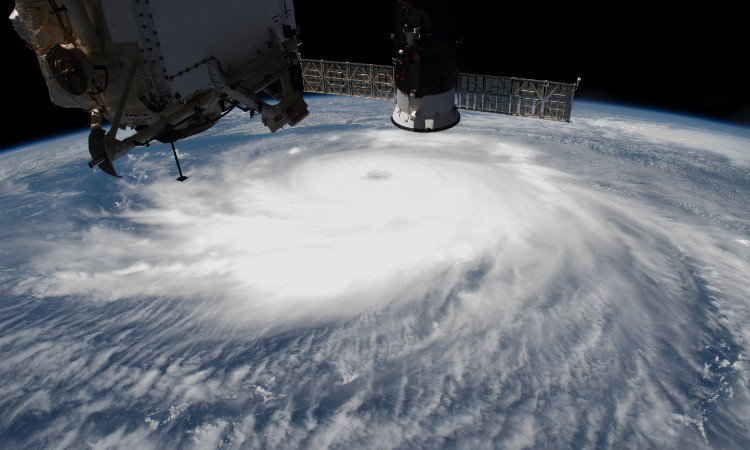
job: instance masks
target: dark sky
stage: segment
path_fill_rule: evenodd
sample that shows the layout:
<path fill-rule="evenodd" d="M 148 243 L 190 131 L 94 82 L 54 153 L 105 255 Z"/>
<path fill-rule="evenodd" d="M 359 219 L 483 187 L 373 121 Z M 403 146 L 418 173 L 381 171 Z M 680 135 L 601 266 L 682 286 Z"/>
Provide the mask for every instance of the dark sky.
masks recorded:
<path fill-rule="evenodd" d="M 608 4 L 595 9 L 568 3 L 551 6 L 528 2 L 475 1 L 458 3 L 465 7 L 456 14 L 463 45 L 459 52 L 459 71 L 573 82 L 580 75 L 583 80 L 576 97 L 655 107 L 705 116 L 750 125 L 750 90 L 745 86 L 750 80 L 750 70 L 739 68 L 747 58 L 749 41 L 739 13 L 728 6 L 717 3 L 698 9 L 682 7 L 668 11 L 655 10 L 653 4 Z M 388 64 L 393 51 L 389 39 L 394 1 L 356 2 L 349 0 L 307 1 L 297 0 L 295 4 L 302 45 L 300 49 L 304 57 Z M 51 104 L 34 55 L 14 32 L 7 17 L 13 9 L 13 1 L 3 0 L 2 48 L 8 51 L 3 78 L 6 82 L 7 111 L 0 148 L 73 129 L 87 127 L 87 113 L 57 107 Z M 500 5 L 502 14 L 493 13 L 489 5 Z"/>

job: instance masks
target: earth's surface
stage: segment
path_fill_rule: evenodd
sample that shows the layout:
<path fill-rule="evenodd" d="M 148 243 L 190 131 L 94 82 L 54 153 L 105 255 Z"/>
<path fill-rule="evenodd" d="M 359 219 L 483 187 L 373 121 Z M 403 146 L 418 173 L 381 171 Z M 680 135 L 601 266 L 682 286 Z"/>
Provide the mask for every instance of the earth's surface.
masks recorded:
<path fill-rule="evenodd" d="M 685 117 L 579 101 L 570 124 L 463 111 L 460 125 L 443 133 L 413 134 L 390 125 L 391 103 L 338 97 L 310 97 L 311 114 L 300 126 L 273 134 L 245 114 L 231 114 L 210 131 L 178 144 L 188 181 L 179 184 L 168 145 L 139 149 L 117 163 L 123 181 L 87 169 L 86 132 L 38 143 L 0 154 L 0 446 L 167 448 L 171 447 L 382 448 L 404 447 L 521 448 L 653 447 L 662 448 L 749 448 L 750 414 L 748 347 L 750 340 L 750 130 Z"/>

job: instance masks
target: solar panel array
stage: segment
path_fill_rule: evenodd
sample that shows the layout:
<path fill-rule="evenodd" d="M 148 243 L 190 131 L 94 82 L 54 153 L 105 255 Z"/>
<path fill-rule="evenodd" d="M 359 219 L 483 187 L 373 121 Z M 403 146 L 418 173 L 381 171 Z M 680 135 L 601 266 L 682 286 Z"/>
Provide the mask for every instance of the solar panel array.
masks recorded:
<path fill-rule="evenodd" d="M 521 78 L 459 73 L 456 82 L 456 106 L 461 109 L 473 110 L 569 122 L 571 118 L 572 108 L 577 83 L 565 83 Z M 306 59 L 302 59 L 302 66 L 305 92 L 342 95 L 382 99 L 391 99 L 395 98 L 394 75 L 394 66 Z"/>

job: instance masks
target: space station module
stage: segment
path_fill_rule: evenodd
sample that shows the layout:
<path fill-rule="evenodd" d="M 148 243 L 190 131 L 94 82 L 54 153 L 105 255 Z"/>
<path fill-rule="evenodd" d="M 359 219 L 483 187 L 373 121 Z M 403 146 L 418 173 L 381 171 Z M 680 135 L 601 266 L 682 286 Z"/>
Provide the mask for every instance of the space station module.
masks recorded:
<path fill-rule="evenodd" d="M 17 0 L 11 19 L 17 32 L 36 53 L 53 103 L 62 107 L 81 108 L 91 112 L 91 133 L 89 139 L 90 167 L 98 166 L 110 175 L 116 175 L 113 162 L 137 146 L 147 145 L 154 140 L 171 143 L 208 129 L 233 108 L 260 115 L 264 124 L 273 132 L 286 125 L 295 125 L 308 114 L 304 99 L 294 10 L 291 0 L 213 0 L 209 2 L 178 0 Z M 117 138 L 118 129 L 133 128 L 135 133 L 123 138 Z M 107 133 L 102 127 L 102 117 L 113 125 Z"/>
<path fill-rule="evenodd" d="M 394 74 L 396 93 L 396 105 L 391 118 L 393 124 L 400 128 L 412 131 L 438 131 L 447 129 L 457 124 L 460 117 L 455 101 L 457 33 L 456 18 L 453 6 L 455 0 L 398 0 L 393 22 L 394 30 L 391 36 L 397 52 L 394 60 Z"/>

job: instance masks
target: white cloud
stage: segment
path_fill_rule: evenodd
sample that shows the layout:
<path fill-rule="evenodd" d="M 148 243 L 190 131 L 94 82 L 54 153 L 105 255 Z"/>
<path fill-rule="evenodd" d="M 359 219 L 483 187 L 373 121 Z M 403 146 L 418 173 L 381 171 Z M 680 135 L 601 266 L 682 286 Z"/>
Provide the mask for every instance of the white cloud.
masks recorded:
<path fill-rule="evenodd" d="M 679 154 L 689 143 L 665 139 L 631 148 L 641 134 L 654 135 L 654 127 L 602 122 L 584 108 L 573 125 L 466 113 L 460 127 L 446 133 L 411 135 L 381 124 L 355 102 L 319 98 L 305 126 L 270 137 L 234 116 L 208 135 L 182 144 L 181 155 L 201 170 L 183 184 L 174 182 L 164 166 L 170 154 L 151 148 L 128 161 L 135 184 L 118 184 L 107 197 L 113 206 L 100 211 L 72 198 L 60 198 L 59 224 L 34 219 L 49 197 L 19 180 L 0 194 L 0 207 L 27 227 L 4 234 L 16 249 L 33 249 L 33 255 L 1 250 L 18 268 L 0 266 L 0 337 L 0 412 L 0 444 L 87 443 L 92 446 L 299 447 L 513 447 L 628 446 L 691 447 L 705 443 L 728 448 L 748 437 L 745 426 L 750 416 L 744 348 L 750 338 L 747 277 L 750 267 L 746 230 L 749 212 L 736 207 L 749 193 L 723 194 L 713 185 L 687 181 L 683 171 L 716 180 L 745 170 L 726 161 L 704 166 Z M 8 430 L 34 418 L 40 425 L 32 437 L 22 438 Z M 641 164 L 644 153 L 660 164 Z M 39 242 L 52 226 L 54 238 Z"/>

